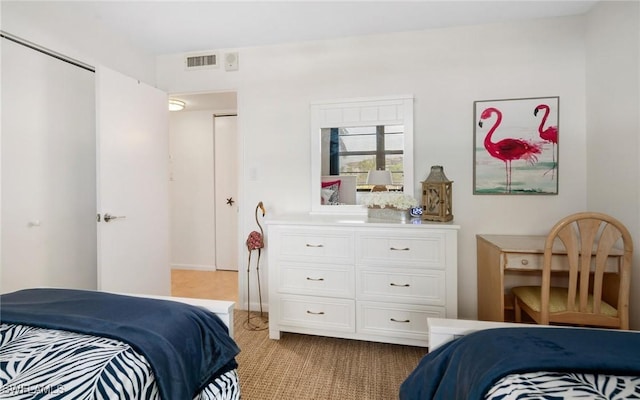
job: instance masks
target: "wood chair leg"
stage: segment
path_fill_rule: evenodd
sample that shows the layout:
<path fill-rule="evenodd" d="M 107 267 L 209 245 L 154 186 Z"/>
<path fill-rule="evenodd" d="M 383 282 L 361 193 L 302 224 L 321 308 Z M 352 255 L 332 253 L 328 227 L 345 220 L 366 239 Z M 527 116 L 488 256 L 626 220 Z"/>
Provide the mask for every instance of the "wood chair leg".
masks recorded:
<path fill-rule="evenodd" d="M 514 301 L 514 310 L 515 322 L 517 322 L 517 323 L 521 322 L 521 308 L 519 302 L 517 298 L 515 298 Z"/>

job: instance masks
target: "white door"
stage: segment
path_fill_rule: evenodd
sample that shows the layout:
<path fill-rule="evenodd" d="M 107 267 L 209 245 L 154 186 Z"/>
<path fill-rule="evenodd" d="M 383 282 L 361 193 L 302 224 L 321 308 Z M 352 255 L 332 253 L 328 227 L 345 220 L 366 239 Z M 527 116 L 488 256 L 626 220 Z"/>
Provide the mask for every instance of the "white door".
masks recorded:
<path fill-rule="evenodd" d="M 237 121 L 237 116 L 215 116 L 214 121 L 214 171 L 215 193 L 216 269 L 229 270 L 238 270 L 237 244 L 238 236 L 237 222 L 238 214 L 237 191 L 237 137 L 236 133 Z"/>
<path fill-rule="evenodd" d="M 169 240 L 168 150 L 168 121 L 167 94 L 150 86 L 106 68 L 100 67 L 96 71 L 97 178 L 98 212 L 101 216 L 98 225 L 98 289 L 118 292 L 165 295 L 170 295 Z M 107 214 L 118 218 L 108 220 Z"/>

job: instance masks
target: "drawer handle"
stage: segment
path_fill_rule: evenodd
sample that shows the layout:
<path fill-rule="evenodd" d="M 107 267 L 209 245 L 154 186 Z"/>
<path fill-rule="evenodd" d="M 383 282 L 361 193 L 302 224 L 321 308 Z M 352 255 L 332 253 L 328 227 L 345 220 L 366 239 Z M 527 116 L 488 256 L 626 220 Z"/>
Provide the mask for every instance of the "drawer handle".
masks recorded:
<path fill-rule="evenodd" d="M 408 251 L 411 249 L 408 247 L 402 248 L 398 248 L 392 247 L 389 249 L 392 251 Z"/>
<path fill-rule="evenodd" d="M 325 246 L 322 244 L 311 244 L 307 243 L 306 246 L 306 247 L 319 248 L 321 248 Z"/>
<path fill-rule="evenodd" d="M 324 278 L 315 278 L 307 277 L 306 280 L 311 281 L 324 281 Z"/>
<path fill-rule="evenodd" d="M 406 319 L 408 320 L 397 320 L 394 318 L 390 318 L 391 323 L 392 322 L 403 323 L 410 323 L 410 320 Z"/>
<path fill-rule="evenodd" d="M 390 283 L 390 286 L 397 287 L 410 287 L 410 284 L 402 284 Z"/>
<path fill-rule="evenodd" d="M 521 262 L 522 265 L 526 265 L 525 266 L 529 264 L 529 260 L 525 259 L 522 259 Z"/>
<path fill-rule="evenodd" d="M 315 312 L 308 310 L 306 312 L 307 314 L 316 315 L 323 315 L 326 313 L 324 312 Z"/>

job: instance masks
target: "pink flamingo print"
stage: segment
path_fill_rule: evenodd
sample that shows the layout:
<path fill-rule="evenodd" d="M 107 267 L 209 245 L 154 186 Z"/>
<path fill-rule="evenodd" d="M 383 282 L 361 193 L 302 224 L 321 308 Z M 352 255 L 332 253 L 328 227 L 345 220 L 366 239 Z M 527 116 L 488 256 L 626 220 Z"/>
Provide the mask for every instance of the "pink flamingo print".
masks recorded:
<path fill-rule="evenodd" d="M 549 126 L 544 130 L 544 126 L 550 113 L 550 107 L 545 104 L 539 104 L 534 110 L 534 116 L 536 116 L 540 110 L 544 110 L 544 114 L 538 128 L 539 136 L 544 140 L 548 142 L 552 143 L 552 150 L 553 164 L 551 170 L 555 170 L 556 166 L 555 153 L 555 147 L 558 142 L 558 131 L 557 126 Z"/>
<path fill-rule="evenodd" d="M 512 161 L 521 159 L 531 163 L 537 162 L 537 154 L 541 154 L 541 149 L 539 145 L 525 140 L 510 138 L 506 138 L 496 142 L 491 142 L 492 136 L 502 121 L 502 115 L 501 111 L 493 107 L 489 107 L 482 112 L 478 124 L 482 129 L 483 121 L 489 118 L 495 113 L 497 116 L 496 120 L 484 139 L 484 146 L 488 153 L 493 157 L 503 161 L 505 163 L 506 179 L 506 189 L 509 194 L 511 191 Z"/>

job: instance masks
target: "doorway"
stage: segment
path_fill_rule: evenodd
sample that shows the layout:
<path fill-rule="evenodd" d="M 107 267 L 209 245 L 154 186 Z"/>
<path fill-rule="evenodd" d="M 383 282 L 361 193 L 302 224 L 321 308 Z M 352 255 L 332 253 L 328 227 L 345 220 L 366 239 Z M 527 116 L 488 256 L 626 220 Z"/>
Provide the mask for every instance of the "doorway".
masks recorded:
<path fill-rule="evenodd" d="M 237 301 L 238 240 L 237 165 L 237 130 L 236 119 L 237 97 L 235 92 L 174 94 L 170 98 L 182 101 L 185 106 L 183 110 L 170 113 L 169 123 L 170 143 L 171 250 L 172 294 L 177 296 L 206 298 Z"/>

